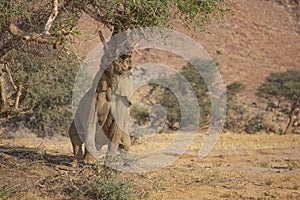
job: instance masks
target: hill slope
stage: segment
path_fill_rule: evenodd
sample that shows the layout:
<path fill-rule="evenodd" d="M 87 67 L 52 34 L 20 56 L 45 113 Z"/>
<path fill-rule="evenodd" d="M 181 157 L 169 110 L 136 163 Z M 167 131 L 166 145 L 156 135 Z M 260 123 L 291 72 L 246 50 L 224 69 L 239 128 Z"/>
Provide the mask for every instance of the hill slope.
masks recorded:
<path fill-rule="evenodd" d="M 225 84 L 229 84 L 235 81 L 240 81 L 247 85 L 243 93 L 253 101 L 255 98 L 254 91 L 269 73 L 291 69 L 300 69 L 300 18 L 300 9 L 299 0 L 233 0 L 235 16 L 227 16 L 220 24 L 214 23 L 206 26 L 206 33 L 196 32 L 189 34 L 178 22 L 174 22 L 176 30 L 191 36 L 206 49 L 209 54 L 220 64 L 220 70 Z M 84 56 L 96 46 L 99 42 L 96 29 L 102 26 L 85 16 L 80 27 L 86 35 L 78 40 L 82 40 L 75 45 L 79 55 Z M 139 64 L 152 61 L 166 63 L 177 68 L 185 63 L 176 56 L 154 51 L 145 51 L 142 57 L 137 56 L 135 64 Z M 104 35 L 109 36 L 107 29 Z"/>

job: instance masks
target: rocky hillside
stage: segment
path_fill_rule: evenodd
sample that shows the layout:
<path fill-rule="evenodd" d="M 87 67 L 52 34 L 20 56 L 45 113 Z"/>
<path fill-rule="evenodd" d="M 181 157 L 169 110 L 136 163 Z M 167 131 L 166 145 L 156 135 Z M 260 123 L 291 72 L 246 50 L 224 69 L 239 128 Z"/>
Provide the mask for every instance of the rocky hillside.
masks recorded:
<path fill-rule="evenodd" d="M 207 27 L 209 34 L 197 34 L 195 37 L 198 42 L 203 45 L 210 55 L 220 63 L 220 70 L 223 76 L 225 83 L 230 83 L 234 81 L 240 81 L 246 84 L 246 94 L 250 97 L 254 97 L 253 92 L 270 72 L 283 71 L 287 69 L 300 69 L 300 39 L 299 30 L 297 24 L 295 9 L 291 9 L 290 5 L 293 5 L 299 9 L 299 4 L 287 4 L 277 3 L 280 1 L 253 0 L 249 1 L 245 0 L 239 0 L 235 2 L 234 10 L 237 16 L 233 17 L 227 17 L 223 23 L 219 25 L 211 25 Z M 216 53 L 221 51 L 221 54 Z"/>
<path fill-rule="evenodd" d="M 174 22 L 176 30 L 192 36 L 196 41 L 204 47 L 211 56 L 214 59 L 219 63 L 222 76 L 225 83 L 229 84 L 235 81 L 243 82 L 246 86 L 244 94 L 252 100 L 255 99 L 254 91 L 269 73 L 291 69 L 300 69 L 300 0 L 232 0 L 235 16 L 228 16 L 220 23 L 214 23 L 206 26 L 206 32 L 193 32 L 192 34 L 187 31 L 178 23 Z M 99 40 L 97 34 L 97 29 L 102 27 L 86 16 L 81 19 L 86 22 L 81 24 L 81 28 L 84 36 L 80 38 L 76 45 L 79 55 L 84 56 L 98 44 Z M 144 51 L 142 56 L 137 55 L 135 64 L 139 64 L 150 61 L 166 63 L 178 69 L 185 62 L 175 56 L 153 51 Z M 105 33 L 108 37 L 109 33 L 106 29 Z"/>

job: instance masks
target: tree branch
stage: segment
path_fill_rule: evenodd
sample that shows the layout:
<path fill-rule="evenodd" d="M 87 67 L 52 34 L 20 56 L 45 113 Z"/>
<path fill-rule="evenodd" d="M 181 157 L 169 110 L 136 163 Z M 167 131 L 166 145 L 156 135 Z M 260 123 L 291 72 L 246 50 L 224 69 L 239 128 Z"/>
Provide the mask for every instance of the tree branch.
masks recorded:
<path fill-rule="evenodd" d="M 45 35 L 49 35 L 49 32 L 53 23 L 56 18 L 58 14 L 58 0 L 53 0 L 52 3 L 52 12 L 45 26 L 44 33 Z"/>
<path fill-rule="evenodd" d="M 108 49 L 108 45 L 101 30 L 98 31 L 98 32 L 100 39 L 104 46 L 104 50 L 107 50 Z"/>
<path fill-rule="evenodd" d="M 9 78 L 13 88 L 15 89 L 16 92 L 17 90 L 17 86 L 16 86 L 12 77 L 11 72 L 7 63 L 5 64 L 5 68 L 9 76 Z"/>
<path fill-rule="evenodd" d="M 40 43 L 48 44 L 58 46 L 56 45 L 61 45 L 62 43 L 61 39 L 59 39 L 54 37 L 48 36 L 42 34 L 34 33 L 36 32 L 28 33 L 27 33 L 23 31 L 14 24 L 12 22 L 9 27 L 9 32 L 18 39 L 24 41 L 34 41 Z"/>
<path fill-rule="evenodd" d="M 7 95 L 6 82 L 4 76 L 4 74 L 2 72 L 3 68 L 3 64 L 0 64 L 0 89 L 1 103 L 3 103 L 3 107 L 6 108 L 7 104 Z"/>
<path fill-rule="evenodd" d="M 23 85 L 20 83 L 18 88 L 15 101 L 14 107 L 17 111 L 19 108 L 20 97 L 22 93 Z"/>

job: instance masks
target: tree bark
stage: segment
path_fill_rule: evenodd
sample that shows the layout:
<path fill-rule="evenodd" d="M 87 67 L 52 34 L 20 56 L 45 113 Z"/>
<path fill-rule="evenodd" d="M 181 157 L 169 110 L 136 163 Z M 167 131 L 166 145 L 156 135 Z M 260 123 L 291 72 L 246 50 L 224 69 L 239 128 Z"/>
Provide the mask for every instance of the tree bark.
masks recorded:
<path fill-rule="evenodd" d="M 299 108 L 300 101 L 300 97 L 298 97 L 298 98 L 293 104 L 290 112 L 289 113 L 289 121 L 287 126 L 285 130 L 285 133 L 291 132 L 292 125 L 295 118 L 294 115 L 294 113 L 297 108 L 298 106 Z"/>
<path fill-rule="evenodd" d="M 49 32 L 53 23 L 55 20 L 58 14 L 58 0 L 53 0 L 52 3 L 52 11 L 50 16 L 45 26 L 44 33 L 45 35 L 49 35 L 50 34 Z"/>
<path fill-rule="evenodd" d="M 15 102 L 14 106 L 17 111 L 19 108 L 20 97 L 22 93 L 23 86 L 24 85 L 20 84 L 17 91 L 16 96 Z"/>
<path fill-rule="evenodd" d="M 0 64 L 0 79 L 1 95 L 1 102 L 3 106 L 2 105 L 1 110 L 7 107 L 7 86 L 5 78 L 3 72 L 4 68 L 3 64 Z"/>

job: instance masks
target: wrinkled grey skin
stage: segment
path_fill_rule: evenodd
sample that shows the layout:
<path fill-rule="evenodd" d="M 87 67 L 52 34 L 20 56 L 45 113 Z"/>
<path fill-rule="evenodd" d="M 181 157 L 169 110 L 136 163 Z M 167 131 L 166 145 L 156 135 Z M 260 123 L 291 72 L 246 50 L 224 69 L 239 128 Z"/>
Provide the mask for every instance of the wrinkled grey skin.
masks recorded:
<path fill-rule="evenodd" d="M 270 122 L 264 122 L 263 125 L 263 129 L 267 132 L 265 133 L 271 134 L 269 133 L 274 133 L 276 134 L 285 132 L 284 131 L 284 126 L 282 126 L 276 123 L 277 122 L 272 122 L 272 121 Z"/>
<path fill-rule="evenodd" d="M 130 149 L 130 139 L 127 128 L 127 122 L 129 115 L 129 108 L 131 104 L 129 101 L 127 96 L 131 92 L 124 92 L 127 94 L 122 94 L 123 89 L 128 87 L 130 81 L 125 79 L 129 78 L 128 72 L 131 68 L 131 54 L 130 54 L 114 61 L 105 71 L 102 75 L 98 83 L 96 91 L 91 88 L 83 97 L 80 102 L 74 118 L 69 129 L 69 134 L 73 148 L 74 159 L 78 161 L 83 161 L 87 163 L 95 163 L 97 160 L 93 157 L 97 154 L 96 143 L 100 150 L 103 145 L 108 144 L 108 148 L 107 159 L 110 157 L 108 155 L 115 155 L 119 147 L 127 151 Z M 118 84 L 124 88 L 118 89 Z M 83 145 L 85 142 L 85 151 L 83 151 Z"/>
<path fill-rule="evenodd" d="M 270 112 L 265 112 L 263 116 L 262 127 L 268 134 L 272 133 L 276 133 L 276 134 L 280 133 L 284 133 L 285 131 L 285 126 L 286 126 L 284 122 L 282 121 L 279 122 L 277 118 L 274 113 Z"/>

